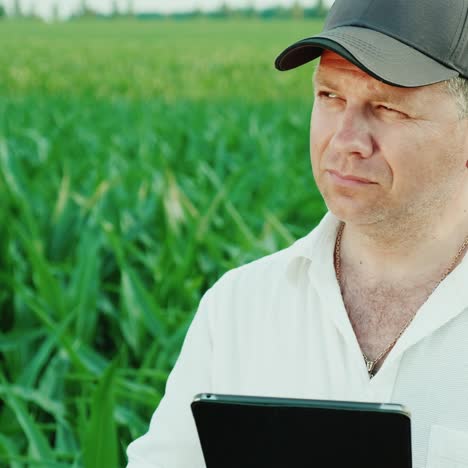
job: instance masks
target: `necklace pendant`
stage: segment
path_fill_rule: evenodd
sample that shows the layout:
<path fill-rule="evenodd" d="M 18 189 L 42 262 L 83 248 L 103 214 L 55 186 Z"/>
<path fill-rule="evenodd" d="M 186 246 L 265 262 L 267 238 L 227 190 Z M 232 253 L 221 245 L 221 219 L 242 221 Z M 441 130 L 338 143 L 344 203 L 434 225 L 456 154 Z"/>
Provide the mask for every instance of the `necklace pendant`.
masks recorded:
<path fill-rule="evenodd" d="M 373 377 L 374 375 L 373 370 L 376 362 L 369 360 L 364 356 L 365 361 L 367 369 L 368 372 L 370 377 Z"/>

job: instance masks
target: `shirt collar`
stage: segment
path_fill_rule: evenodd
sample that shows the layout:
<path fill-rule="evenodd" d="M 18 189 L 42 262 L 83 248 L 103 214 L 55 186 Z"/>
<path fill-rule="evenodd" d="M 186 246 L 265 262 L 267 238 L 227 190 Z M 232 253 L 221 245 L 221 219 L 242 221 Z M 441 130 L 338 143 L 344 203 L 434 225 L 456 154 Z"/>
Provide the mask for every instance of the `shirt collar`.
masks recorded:
<path fill-rule="evenodd" d="M 309 234 L 295 242 L 290 248 L 290 253 L 287 268 L 287 276 L 289 281 L 294 284 L 302 273 L 308 273 L 313 277 L 319 277 L 313 273 L 319 273 L 323 271 L 323 267 L 333 260 L 333 253 L 335 245 L 336 237 L 340 222 L 338 218 L 330 212 L 327 212 L 316 228 L 312 230 Z"/>
<path fill-rule="evenodd" d="M 309 234 L 295 242 L 289 249 L 289 258 L 287 264 L 287 277 L 291 284 L 297 284 L 303 274 L 308 275 L 312 282 L 320 281 L 323 287 L 324 280 L 328 278 L 333 283 L 337 283 L 334 268 L 334 251 L 338 229 L 339 229 L 340 221 L 333 213 L 327 212 L 318 225 Z M 454 286 L 457 291 L 456 298 L 457 305 L 463 309 L 468 306 L 468 289 L 465 284 L 468 273 L 468 252 L 454 271 L 450 273 L 437 289 L 443 291 L 448 288 L 453 291 Z"/>

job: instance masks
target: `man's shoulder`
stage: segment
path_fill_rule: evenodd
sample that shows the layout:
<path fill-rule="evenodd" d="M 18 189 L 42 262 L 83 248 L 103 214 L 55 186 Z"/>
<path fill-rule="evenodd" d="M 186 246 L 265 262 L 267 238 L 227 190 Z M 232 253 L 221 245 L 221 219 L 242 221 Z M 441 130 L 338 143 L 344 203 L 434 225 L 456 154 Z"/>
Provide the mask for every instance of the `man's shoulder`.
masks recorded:
<path fill-rule="evenodd" d="M 290 262 L 294 257 L 298 255 L 297 245 L 305 238 L 302 238 L 285 248 L 259 258 L 230 270 L 224 275 L 229 277 L 250 276 L 257 276 L 260 274 L 270 273 L 276 275 L 282 275 Z"/>
<path fill-rule="evenodd" d="M 264 285 L 272 288 L 276 282 L 284 282 L 290 273 L 292 265 L 295 264 L 295 260 L 306 260 L 306 256 L 313 250 L 313 243 L 316 233 L 316 227 L 305 236 L 297 240 L 292 244 L 285 248 L 228 271 L 216 282 L 213 288 L 221 289 L 242 286 L 242 289 L 249 288 L 260 288 Z"/>
<path fill-rule="evenodd" d="M 309 267 L 312 260 L 318 257 L 324 246 L 336 232 L 339 221 L 329 211 L 311 231 L 287 247 L 243 265 L 232 269 L 223 274 L 208 291 L 208 296 L 214 296 L 223 301 L 227 298 L 233 298 L 237 293 L 245 297 L 250 295 L 258 296 L 264 293 L 270 295 L 276 288 L 282 291 L 290 286 L 296 286 Z"/>

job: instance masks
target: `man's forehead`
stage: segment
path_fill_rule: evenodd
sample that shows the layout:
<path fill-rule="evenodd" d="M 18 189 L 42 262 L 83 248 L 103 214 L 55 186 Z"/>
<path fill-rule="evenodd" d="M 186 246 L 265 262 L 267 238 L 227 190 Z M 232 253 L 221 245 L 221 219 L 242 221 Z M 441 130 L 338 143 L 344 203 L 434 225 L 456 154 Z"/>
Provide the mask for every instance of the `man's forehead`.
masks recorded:
<path fill-rule="evenodd" d="M 314 78 L 316 84 L 323 84 L 332 87 L 339 86 L 340 81 L 340 77 L 350 75 L 354 78 L 358 78 L 368 91 L 372 93 L 375 98 L 397 102 L 404 101 L 411 98 L 417 98 L 421 97 L 422 88 L 403 88 L 386 84 L 376 79 L 361 69 L 338 54 L 331 51 L 325 50 L 321 57 L 320 63 Z M 437 87 L 432 84 L 431 88 Z"/>
<path fill-rule="evenodd" d="M 333 51 L 325 50 L 322 54 L 320 60 L 319 68 L 325 69 L 329 68 L 334 69 L 338 69 L 342 70 L 351 71 L 363 76 L 364 77 L 371 77 L 361 69 L 343 57 Z"/>

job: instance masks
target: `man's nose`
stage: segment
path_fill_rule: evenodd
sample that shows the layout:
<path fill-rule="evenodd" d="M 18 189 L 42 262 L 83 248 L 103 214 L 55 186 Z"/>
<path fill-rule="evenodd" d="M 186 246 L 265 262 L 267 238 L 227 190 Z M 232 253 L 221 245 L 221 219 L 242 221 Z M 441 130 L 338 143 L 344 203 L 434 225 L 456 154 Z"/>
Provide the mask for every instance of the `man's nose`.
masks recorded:
<path fill-rule="evenodd" d="M 363 110 L 348 107 L 337 118 L 337 123 L 336 130 L 330 144 L 334 152 L 344 155 L 354 155 L 363 158 L 367 158 L 372 155 L 374 146 L 374 141 L 371 134 L 369 126 L 368 118 Z"/>

